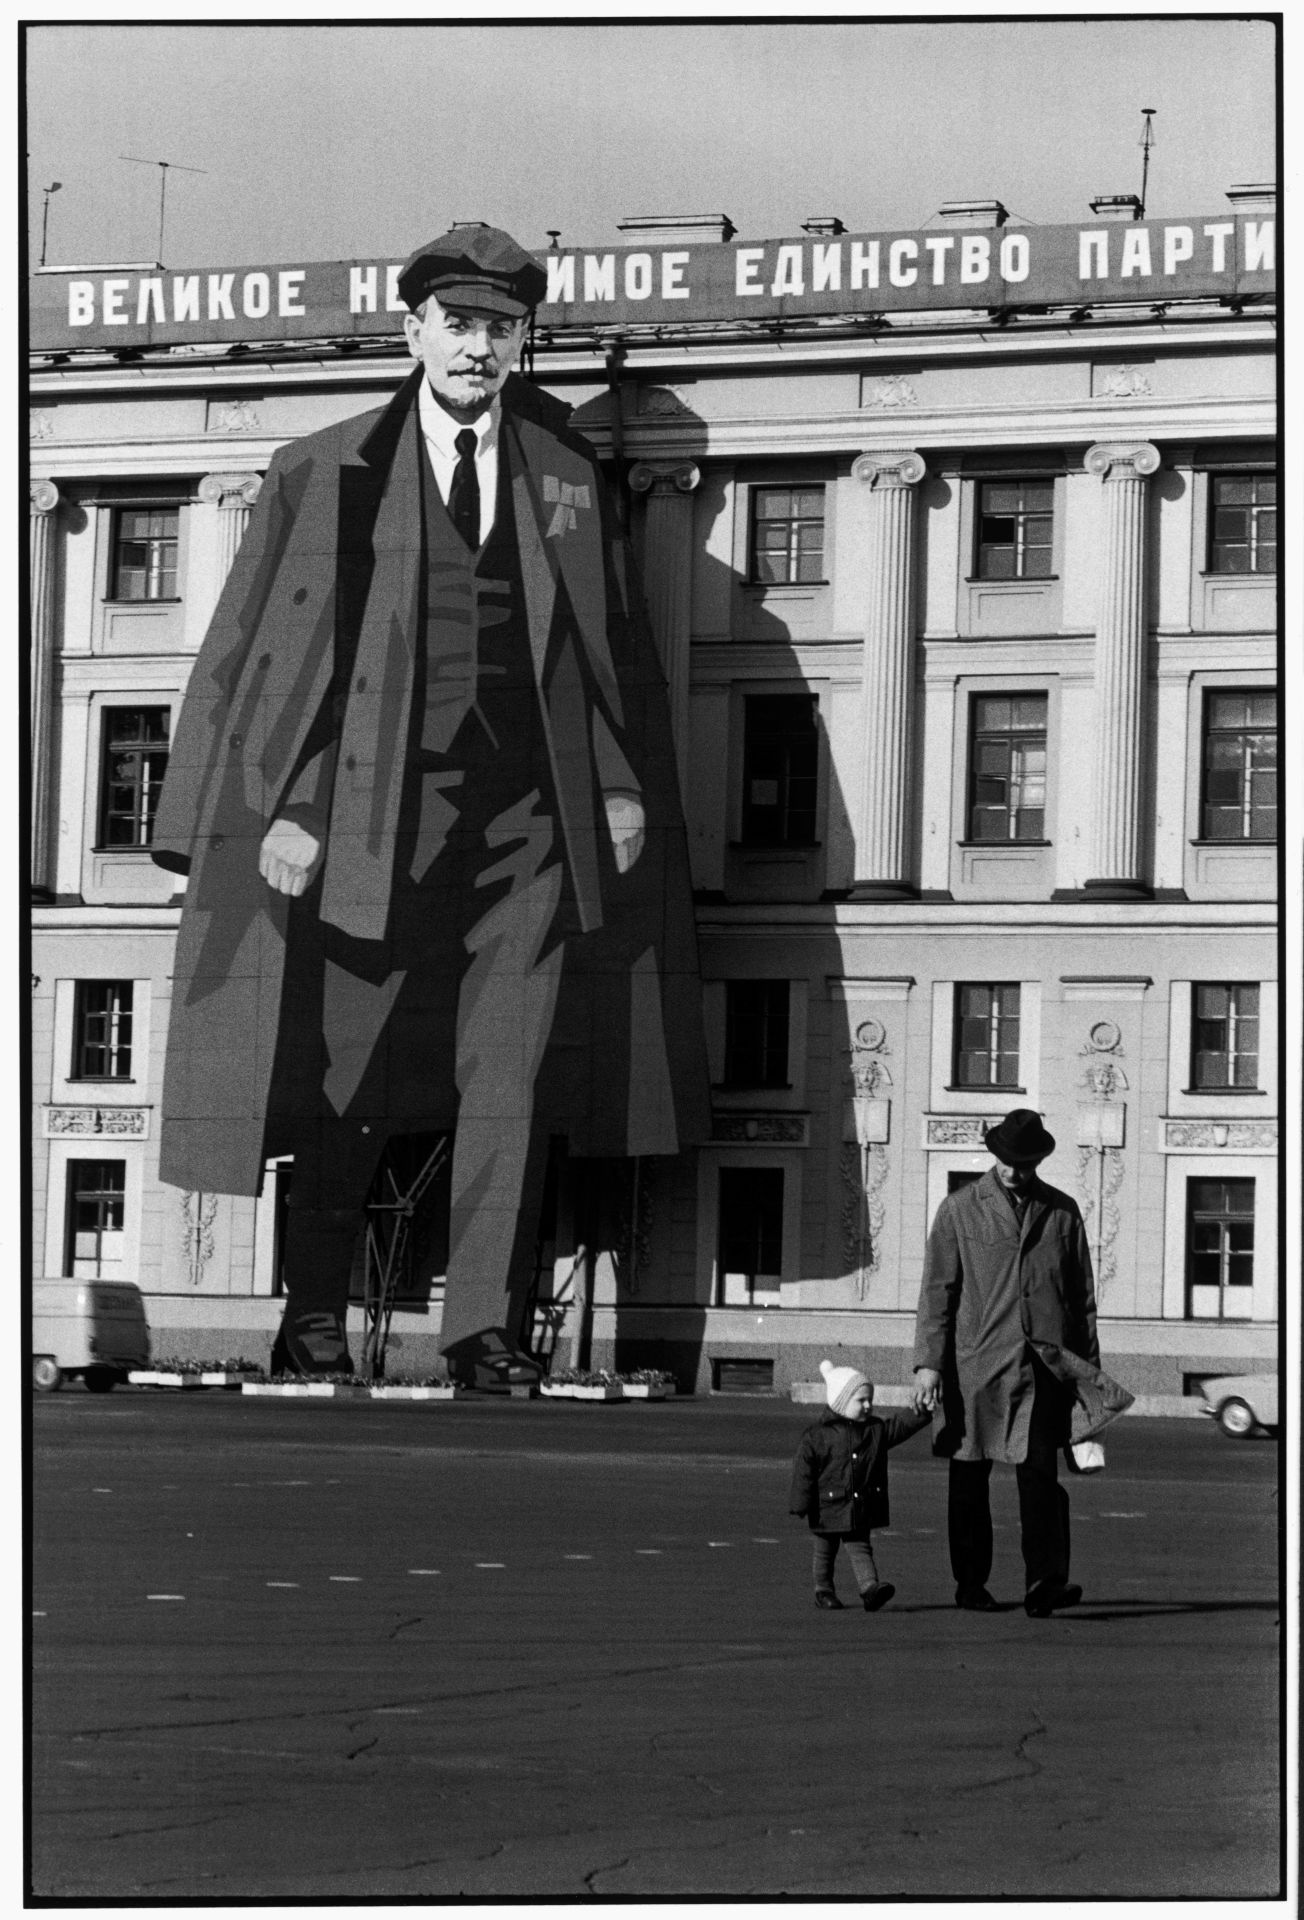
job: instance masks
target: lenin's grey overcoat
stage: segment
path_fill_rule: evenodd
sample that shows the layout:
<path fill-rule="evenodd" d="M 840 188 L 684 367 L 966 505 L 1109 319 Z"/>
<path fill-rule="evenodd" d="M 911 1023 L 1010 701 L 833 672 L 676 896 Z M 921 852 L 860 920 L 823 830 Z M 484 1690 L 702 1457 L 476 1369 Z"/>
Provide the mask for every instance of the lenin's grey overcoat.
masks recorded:
<path fill-rule="evenodd" d="M 928 1238 L 912 1366 L 932 1368 L 943 1375 L 942 1403 L 934 1422 L 933 1451 L 965 1461 L 1021 1462 L 1026 1458 L 1034 1385 L 1030 1348 L 1073 1393 L 1070 1438 L 1074 1443 L 1091 1437 L 1131 1404 L 1132 1396 L 1101 1371 L 1091 1260 L 1081 1213 L 1070 1197 L 1038 1180 L 1020 1226 L 994 1169 L 942 1200 Z"/>
<path fill-rule="evenodd" d="M 175 962 L 161 1131 L 160 1177 L 181 1187 L 252 1195 L 260 1190 L 280 1022 L 288 914 L 300 904 L 271 889 L 257 871 L 261 838 L 281 812 L 322 821 L 321 921 L 364 943 L 385 939 L 422 615 L 421 442 L 417 418 L 418 368 L 387 407 L 291 442 L 275 455 L 188 686 L 155 824 L 154 859 L 189 877 Z M 600 1071 L 587 1056 L 571 1081 L 585 1080 L 562 1114 L 573 1152 L 587 1156 L 671 1153 L 709 1128 L 692 894 L 664 679 L 593 448 L 566 424 L 569 409 L 512 375 L 503 389 L 502 452 L 520 561 L 541 728 L 559 811 L 564 856 L 581 932 L 573 965 L 593 1011 Z M 602 805 L 611 792 L 638 794 L 647 814 L 645 850 L 627 874 L 616 877 Z M 453 1061 L 431 1061 L 431 1073 L 453 1074 Z"/>

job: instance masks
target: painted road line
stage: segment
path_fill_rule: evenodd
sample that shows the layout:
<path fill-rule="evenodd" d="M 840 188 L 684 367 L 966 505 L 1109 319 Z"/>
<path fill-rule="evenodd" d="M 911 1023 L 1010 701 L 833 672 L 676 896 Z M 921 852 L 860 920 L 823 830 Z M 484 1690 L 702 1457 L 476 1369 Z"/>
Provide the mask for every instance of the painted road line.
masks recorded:
<path fill-rule="evenodd" d="M 383 1707 L 373 1709 L 373 1713 L 380 1715 L 418 1715 L 424 1710 L 417 1707 Z"/>
<path fill-rule="evenodd" d="M 298 1587 L 300 1583 L 296 1582 L 280 1581 L 268 1581 L 264 1583 L 268 1588 L 289 1589 Z"/>
<path fill-rule="evenodd" d="M 731 1542 L 720 1540 L 709 1540 L 707 1543 L 710 1548 L 726 1548 L 730 1546 Z"/>
<path fill-rule="evenodd" d="M 415 1568 L 411 1568 L 407 1570 L 410 1576 L 426 1576 L 431 1577 L 439 1575 L 440 1569 Z"/>
<path fill-rule="evenodd" d="M 111 1494 L 113 1489 L 106 1487 L 92 1487 L 91 1492 L 99 1494 Z"/>
<path fill-rule="evenodd" d="M 778 1537 L 753 1536 L 752 1539 L 752 1544 L 780 1544 Z"/>
<path fill-rule="evenodd" d="M 483 1563 L 475 1563 L 476 1568 L 482 1570 L 505 1570 L 506 1563 L 499 1563 L 485 1562 Z"/>
<path fill-rule="evenodd" d="M 361 1583 L 361 1576 L 344 1576 L 335 1575 L 327 1577 L 331 1582 L 338 1583 Z"/>
<path fill-rule="evenodd" d="M 1105 1511 L 1098 1517 L 1107 1518 L 1130 1519 L 1137 1519 L 1147 1517 L 1143 1512 L 1123 1511 Z"/>
<path fill-rule="evenodd" d="M 150 1593 L 145 1596 L 148 1601 L 184 1601 L 185 1596 L 178 1593 Z"/>
<path fill-rule="evenodd" d="M 636 1549 L 636 1554 L 644 1556 L 662 1556 L 663 1550 L 659 1549 Z"/>
<path fill-rule="evenodd" d="M 48 1617 L 46 1611 L 42 1610 L 33 1610 L 31 1618 L 41 1618 Z"/>
<path fill-rule="evenodd" d="M 567 1561 L 592 1561 L 594 1557 L 592 1554 L 580 1553 L 571 1553 L 563 1556 Z"/>

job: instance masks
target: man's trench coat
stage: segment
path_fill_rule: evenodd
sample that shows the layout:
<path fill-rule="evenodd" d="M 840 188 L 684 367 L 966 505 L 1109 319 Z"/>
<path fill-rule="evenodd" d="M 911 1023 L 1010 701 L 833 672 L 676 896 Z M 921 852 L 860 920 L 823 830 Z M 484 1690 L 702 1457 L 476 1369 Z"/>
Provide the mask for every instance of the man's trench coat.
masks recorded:
<path fill-rule="evenodd" d="M 1039 1181 L 1034 1185 L 1021 1228 L 994 1168 L 942 1201 L 928 1239 L 912 1366 L 934 1369 L 942 1374 L 942 1402 L 934 1422 L 933 1451 L 964 1461 L 985 1460 L 1018 1463 L 1026 1458 L 1034 1385 L 1030 1348 L 1071 1395 L 1069 1442 L 1088 1440 L 1131 1404 L 1133 1396 L 1101 1371 L 1091 1259 L 1081 1214 L 1070 1197 Z"/>
<path fill-rule="evenodd" d="M 288 915 L 302 905 L 271 889 L 257 870 L 262 837 L 283 811 L 324 824 L 320 920 L 363 942 L 385 938 L 422 614 L 418 368 L 387 407 L 288 444 L 275 455 L 188 685 L 156 819 L 152 851 L 159 864 L 189 876 L 176 955 L 161 1124 L 161 1178 L 184 1188 L 255 1195 L 267 1153 L 287 1150 L 267 1134 L 282 997 Z M 566 425 L 569 409 L 512 375 L 504 387 L 501 446 L 518 548 L 542 730 L 581 935 L 567 944 L 570 1063 L 553 1073 L 552 1110 L 541 1115 L 581 1156 L 668 1153 L 709 1133 L 709 1106 L 686 843 L 664 677 L 593 448 Z M 626 875 L 615 869 L 602 801 L 605 792 L 637 793 L 648 821 L 643 852 Z M 431 1062 L 431 1074 L 453 1075 L 450 1059 Z"/>

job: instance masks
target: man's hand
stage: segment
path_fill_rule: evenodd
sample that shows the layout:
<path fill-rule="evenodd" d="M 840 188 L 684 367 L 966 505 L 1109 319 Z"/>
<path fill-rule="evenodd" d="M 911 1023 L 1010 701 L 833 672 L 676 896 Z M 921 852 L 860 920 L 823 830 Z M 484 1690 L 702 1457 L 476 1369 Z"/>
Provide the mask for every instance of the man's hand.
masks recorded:
<path fill-rule="evenodd" d="M 301 896 L 314 874 L 320 859 L 321 846 L 316 838 L 294 822 L 282 819 L 274 822 L 261 843 L 258 871 L 274 890 L 292 896 Z"/>
<path fill-rule="evenodd" d="M 938 1405 L 941 1399 L 942 1376 L 939 1371 L 929 1368 L 920 1368 L 915 1371 L 915 1392 L 911 1403 L 916 1411 L 932 1412 Z"/>
<path fill-rule="evenodd" d="M 642 852 L 645 834 L 645 813 L 640 800 L 635 795 L 616 793 L 604 795 L 607 821 L 613 845 L 618 871 L 623 874 L 631 868 Z"/>

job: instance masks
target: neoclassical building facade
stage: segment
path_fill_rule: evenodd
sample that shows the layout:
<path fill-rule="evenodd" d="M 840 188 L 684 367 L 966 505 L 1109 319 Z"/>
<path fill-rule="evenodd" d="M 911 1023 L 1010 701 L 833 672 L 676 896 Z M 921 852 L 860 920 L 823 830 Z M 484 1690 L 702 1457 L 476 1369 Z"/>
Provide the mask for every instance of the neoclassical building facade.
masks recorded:
<path fill-rule="evenodd" d="M 1044 1173 L 1082 1206 L 1095 1259 L 1105 1363 L 1140 1394 L 1183 1394 L 1203 1374 L 1242 1369 L 1275 1356 L 1278 1307 L 1276 328 L 1271 292 L 1138 297 L 1112 284 L 1072 299 L 802 313 L 599 324 L 562 306 L 541 315 L 534 376 L 571 405 L 608 465 L 639 556 L 670 693 L 691 848 L 713 1088 L 712 1138 L 624 1173 L 606 1244 L 577 1264 L 577 1223 L 564 1190 L 543 1226 L 539 1338 L 582 1341 L 595 1363 L 666 1364 L 697 1390 L 784 1390 L 837 1348 L 892 1385 L 906 1379 L 926 1230 L 944 1193 L 987 1166 L 982 1130 L 1012 1106 L 1037 1107 L 1059 1144 Z M 157 1118 L 180 884 L 150 861 L 149 823 L 185 681 L 272 453 L 292 437 L 384 403 L 408 369 L 397 320 L 375 312 L 370 333 L 194 327 L 192 339 L 33 336 L 30 427 L 33 1236 L 35 1273 L 121 1274 L 145 1288 L 157 1351 L 265 1358 L 279 1315 L 279 1213 L 293 1168 L 271 1163 L 259 1201 L 175 1191 L 157 1181 Z M 391 1369 L 429 1366 L 435 1352 L 440 1290 L 437 1224 L 415 1255 L 393 1322 Z M 740 255 L 727 221 L 625 222 L 626 261 L 670 246 Z M 1006 216 L 995 202 L 942 209 L 932 235 L 998 235 Z M 1262 241 L 1272 195 L 1235 189 L 1232 214 Z M 803 227 L 828 279 L 836 220 Z"/>

